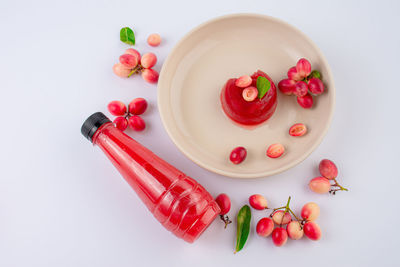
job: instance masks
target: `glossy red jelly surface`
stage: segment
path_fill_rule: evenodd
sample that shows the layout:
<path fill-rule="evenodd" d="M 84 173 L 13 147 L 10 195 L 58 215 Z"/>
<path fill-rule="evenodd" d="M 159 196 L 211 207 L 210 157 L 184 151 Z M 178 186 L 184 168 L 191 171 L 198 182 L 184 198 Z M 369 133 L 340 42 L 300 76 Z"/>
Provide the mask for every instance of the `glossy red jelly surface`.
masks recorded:
<path fill-rule="evenodd" d="M 229 79 L 222 89 L 220 97 L 223 110 L 228 117 L 239 124 L 248 125 L 257 125 L 269 119 L 275 111 L 277 104 L 277 94 L 275 85 L 270 77 L 265 73 L 259 70 L 251 76 L 252 80 L 251 86 L 257 87 L 256 86 L 257 77 L 262 76 L 268 79 L 271 84 L 269 91 L 260 100 L 258 97 L 254 100 L 249 102 L 245 100 L 242 95 L 243 88 L 237 87 L 235 84 L 236 78 Z"/>
<path fill-rule="evenodd" d="M 207 228 L 220 212 L 220 208 L 209 193 L 200 184 L 160 158 L 152 152 L 119 130 L 111 123 L 106 123 L 98 129 L 93 138 L 93 143 L 99 146 L 139 196 L 150 211 L 163 226 L 177 236 L 190 243 L 197 239 L 206 228 Z"/>

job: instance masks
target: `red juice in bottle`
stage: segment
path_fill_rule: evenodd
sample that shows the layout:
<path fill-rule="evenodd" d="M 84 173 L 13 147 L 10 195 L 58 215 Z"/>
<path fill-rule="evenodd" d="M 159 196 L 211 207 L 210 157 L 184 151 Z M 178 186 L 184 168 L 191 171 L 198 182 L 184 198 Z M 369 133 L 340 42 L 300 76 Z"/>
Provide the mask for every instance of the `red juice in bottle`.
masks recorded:
<path fill-rule="evenodd" d="M 220 212 L 220 208 L 209 193 L 200 184 L 160 158 L 152 152 L 131 138 L 115 127 L 111 121 L 101 112 L 97 112 L 90 116 L 83 124 L 81 130 L 82 134 L 94 144 L 99 146 L 122 175 L 139 196 L 150 211 L 163 226 L 177 236 L 191 243 L 198 238 L 201 234 L 213 221 Z"/>

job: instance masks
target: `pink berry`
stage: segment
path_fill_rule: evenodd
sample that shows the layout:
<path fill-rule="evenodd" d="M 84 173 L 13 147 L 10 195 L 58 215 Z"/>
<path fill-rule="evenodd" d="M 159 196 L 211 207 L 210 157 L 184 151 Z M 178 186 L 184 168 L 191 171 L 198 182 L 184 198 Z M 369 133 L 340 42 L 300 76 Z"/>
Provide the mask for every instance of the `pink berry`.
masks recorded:
<path fill-rule="evenodd" d="M 155 33 L 151 34 L 150 34 L 147 40 L 147 41 L 150 46 L 154 46 L 154 47 L 159 45 L 161 42 L 161 36 L 159 34 Z"/>
<path fill-rule="evenodd" d="M 230 161 L 235 164 L 239 164 L 244 161 L 247 155 L 247 152 L 245 148 L 243 147 L 237 147 L 233 149 L 230 155 Z"/>
<path fill-rule="evenodd" d="M 220 215 L 224 215 L 227 214 L 230 210 L 231 206 L 231 202 L 229 196 L 223 193 L 219 195 L 218 195 L 215 200 L 219 207 L 220 207 L 221 211 L 220 210 Z"/>
<path fill-rule="evenodd" d="M 126 67 L 120 63 L 115 63 L 113 67 L 113 72 L 118 76 L 123 78 L 127 78 L 131 72 L 131 69 L 130 69 Z"/>
<path fill-rule="evenodd" d="M 129 117 L 128 122 L 129 120 L 129 125 L 132 129 L 136 131 L 140 131 L 144 130 L 146 126 L 145 121 L 139 116 L 136 115 Z"/>
<path fill-rule="evenodd" d="M 126 114 L 126 106 L 123 102 L 114 100 L 110 102 L 107 107 L 110 113 L 115 116 L 122 116 Z"/>
<path fill-rule="evenodd" d="M 159 75 L 158 72 L 152 69 L 144 69 L 142 72 L 142 77 L 146 82 L 151 83 L 156 83 L 158 80 Z"/>
<path fill-rule="evenodd" d="M 308 82 L 308 88 L 312 94 L 317 95 L 319 95 L 323 93 L 324 89 L 324 85 L 322 81 L 320 79 L 316 78 L 311 78 Z"/>
<path fill-rule="evenodd" d="M 300 81 L 296 83 L 294 87 L 294 92 L 293 90 L 294 95 L 299 96 L 297 97 L 302 97 L 306 95 L 308 91 L 308 87 L 306 82 L 302 81 Z"/>
<path fill-rule="evenodd" d="M 286 213 L 282 210 L 278 210 L 274 212 L 272 216 L 272 220 L 278 225 L 283 225 L 287 224 L 292 220 L 291 216 L 288 211 Z"/>
<path fill-rule="evenodd" d="M 281 227 L 278 227 L 274 229 L 272 233 L 272 239 L 274 244 L 279 247 L 283 245 L 287 242 L 287 239 L 288 235 L 285 229 Z"/>
<path fill-rule="evenodd" d="M 338 170 L 335 164 L 335 163 L 330 160 L 326 159 L 324 159 L 320 162 L 319 166 L 319 170 L 322 176 L 323 176 L 326 178 L 331 180 L 336 178 L 338 174 Z"/>
<path fill-rule="evenodd" d="M 294 87 L 296 83 L 296 81 L 289 79 L 283 79 L 278 83 L 278 87 L 281 92 L 286 95 L 292 95 L 294 90 Z"/>
<path fill-rule="evenodd" d="M 266 152 L 266 155 L 271 158 L 277 158 L 281 156 L 284 153 L 285 149 L 283 145 L 278 143 L 277 143 L 269 146 Z"/>
<path fill-rule="evenodd" d="M 114 122 L 114 123 L 116 127 L 117 128 L 122 131 L 125 131 L 128 125 L 128 122 L 126 118 L 121 116 L 117 117 L 116 117 L 113 122 Z"/>
<path fill-rule="evenodd" d="M 321 194 L 327 193 L 330 191 L 331 187 L 331 185 L 328 179 L 324 177 L 315 177 L 317 178 L 313 178 L 309 183 L 309 188 L 314 192 Z"/>
<path fill-rule="evenodd" d="M 305 96 L 301 97 L 297 97 L 297 101 L 300 106 L 306 109 L 308 109 L 312 107 L 313 105 L 313 99 L 311 95 L 307 93 Z"/>
<path fill-rule="evenodd" d="M 310 222 L 306 222 L 303 227 L 304 233 L 309 239 L 316 241 L 320 239 L 322 234 L 319 225 L 313 221 L 308 221 Z"/>
<path fill-rule="evenodd" d="M 310 62 L 306 59 L 305 58 L 301 58 L 297 63 L 296 65 L 296 69 L 299 74 L 303 77 L 307 77 L 311 72 L 311 66 Z"/>
<path fill-rule="evenodd" d="M 258 91 L 256 87 L 251 86 L 246 88 L 242 91 L 242 95 L 245 101 L 250 102 L 254 100 L 258 95 Z"/>
<path fill-rule="evenodd" d="M 141 56 L 139 52 L 136 49 L 130 48 L 126 50 L 125 53 L 125 54 L 129 54 L 134 56 L 136 57 L 138 62 L 140 62 Z"/>
<path fill-rule="evenodd" d="M 143 55 L 141 59 L 141 64 L 144 68 L 149 69 L 153 67 L 156 63 L 157 62 L 157 58 L 155 54 L 153 53 L 147 53 Z"/>
<path fill-rule="evenodd" d="M 273 231 L 274 227 L 274 223 L 272 219 L 267 217 L 260 219 L 256 226 L 256 231 L 258 235 L 262 237 L 266 237 L 270 235 Z"/>
<path fill-rule="evenodd" d="M 258 194 L 254 194 L 249 197 L 249 203 L 251 206 L 252 207 L 257 210 L 262 210 L 268 208 L 268 203 L 267 201 L 262 195 Z"/>
<path fill-rule="evenodd" d="M 288 235 L 290 239 L 296 240 L 301 239 L 303 236 L 303 230 L 301 224 L 297 221 L 292 221 L 287 225 L 286 230 Z"/>
<path fill-rule="evenodd" d="M 235 84 L 236 86 L 241 88 L 245 88 L 251 85 L 252 81 L 252 79 L 249 75 L 246 75 L 242 76 L 237 79 L 236 78 Z"/>
<path fill-rule="evenodd" d="M 120 63 L 127 68 L 133 69 L 133 68 L 137 66 L 138 62 L 137 57 L 130 54 L 124 54 L 119 57 L 119 59 Z"/>
<path fill-rule="evenodd" d="M 287 75 L 290 80 L 299 81 L 301 81 L 304 77 L 299 74 L 296 68 L 297 67 L 293 67 L 289 69 Z"/>
<path fill-rule="evenodd" d="M 146 100 L 142 98 L 136 98 L 130 102 L 128 106 L 129 110 L 129 113 L 133 115 L 140 115 L 144 113 L 146 111 L 148 104 Z"/>
<path fill-rule="evenodd" d="M 307 126 L 302 123 L 297 123 L 292 126 L 291 126 L 289 130 L 289 134 L 292 136 L 302 136 L 306 134 L 307 132 Z"/>
<path fill-rule="evenodd" d="M 318 205 L 317 204 L 313 202 L 309 202 L 302 207 L 301 213 L 301 217 L 306 220 L 309 221 L 313 221 L 317 219 L 320 213 L 320 209 Z"/>

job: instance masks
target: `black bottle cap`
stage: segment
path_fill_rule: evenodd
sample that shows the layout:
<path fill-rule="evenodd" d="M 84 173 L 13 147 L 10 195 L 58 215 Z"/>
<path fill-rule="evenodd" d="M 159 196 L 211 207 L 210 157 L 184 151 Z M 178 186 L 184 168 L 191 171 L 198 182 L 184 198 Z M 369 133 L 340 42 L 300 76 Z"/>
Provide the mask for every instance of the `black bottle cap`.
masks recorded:
<path fill-rule="evenodd" d="M 81 132 L 83 136 L 92 142 L 92 138 L 95 133 L 100 127 L 101 126 L 106 123 L 111 122 L 102 112 L 96 112 L 87 118 L 85 122 L 83 124 L 81 128 Z"/>

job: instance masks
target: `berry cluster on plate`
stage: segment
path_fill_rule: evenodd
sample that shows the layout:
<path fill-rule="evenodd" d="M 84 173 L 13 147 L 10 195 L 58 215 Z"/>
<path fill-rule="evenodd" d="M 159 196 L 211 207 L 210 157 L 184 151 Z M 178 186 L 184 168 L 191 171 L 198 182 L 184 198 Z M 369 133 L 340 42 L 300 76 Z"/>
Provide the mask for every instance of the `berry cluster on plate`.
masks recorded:
<path fill-rule="evenodd" d="M 286 95 L 294 95 L 297 97 L 297 101 L 300 106 L 306 109 L 312 108 L 314 102 L 313 95 L 317 96 L 323 93 L 325 88 L 322 80 L 321 73 L 317 70 L 311 71 L 311 65 L 309 61 L 305 58 L 301 58 L 296 65 L 290 68 L 287 73 L 287 79 L 283 79 L 278 83 L 278 87 L 281 92 Z"/>

